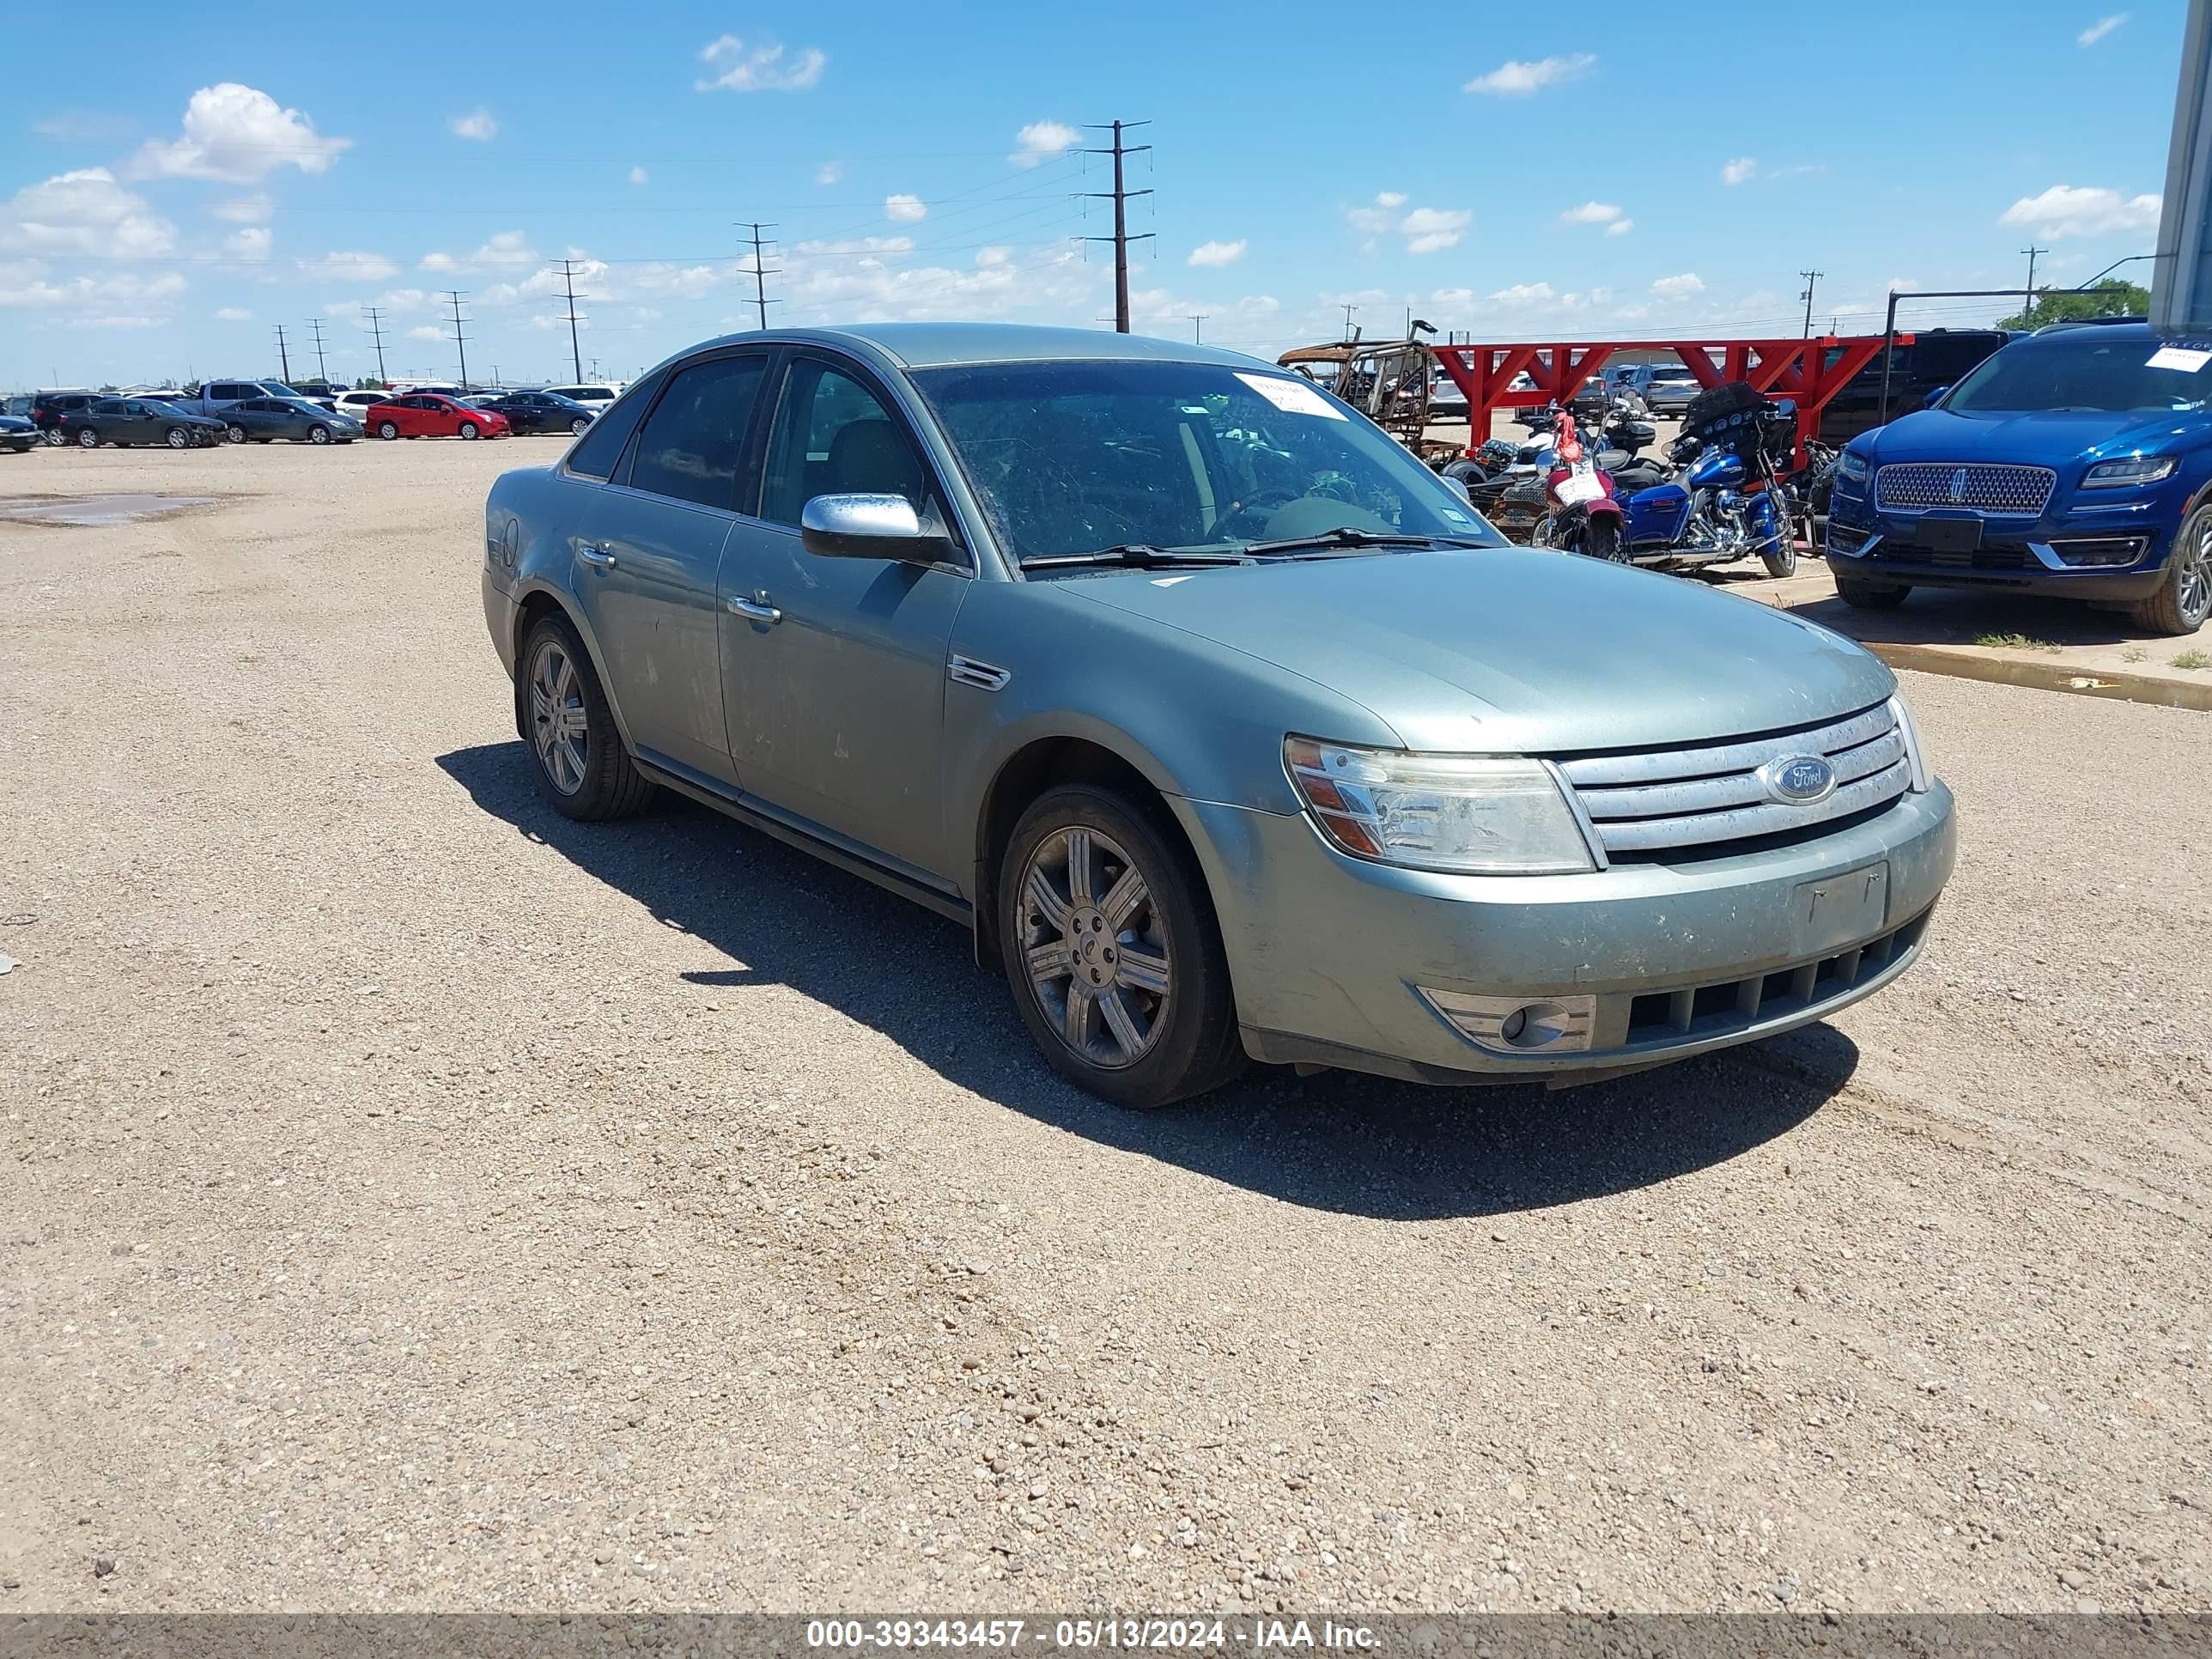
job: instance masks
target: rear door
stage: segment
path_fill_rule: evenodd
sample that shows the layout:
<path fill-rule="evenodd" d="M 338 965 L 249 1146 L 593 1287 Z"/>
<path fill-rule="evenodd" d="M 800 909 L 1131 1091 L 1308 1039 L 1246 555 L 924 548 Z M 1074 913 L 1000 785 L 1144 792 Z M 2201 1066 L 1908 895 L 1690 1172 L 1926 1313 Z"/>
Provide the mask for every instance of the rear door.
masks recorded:
<path fill-rule="evenodd" d="M 610 479 L 587 512 L 573 585 L 599 642 L 609 684 L 635 747 L 726 787 L 741 786 L 725 726 L 717 610 L 717 580 L 770 355 L 757 349 L 719 352 L 682 366 L 672 374 Z"/>

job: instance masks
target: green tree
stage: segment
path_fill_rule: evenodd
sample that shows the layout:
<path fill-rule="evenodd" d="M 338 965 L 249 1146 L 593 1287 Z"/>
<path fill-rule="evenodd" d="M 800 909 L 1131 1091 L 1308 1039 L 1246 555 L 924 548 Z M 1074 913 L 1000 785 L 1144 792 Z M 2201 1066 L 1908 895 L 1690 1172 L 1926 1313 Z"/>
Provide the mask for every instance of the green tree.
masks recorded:
<path fill-rule="evenodd" d="M 2148 289 L 2125 281 L 2108 280 L 2090 289 L 2038 289 L 2033 305 L 2023 312 L 1999 319 L 1995 326 L 2005 329 L 2033 329 L 2053 323 L 2121 316 L 2142 316 L 2148 313 L 2151 298 Z"/>

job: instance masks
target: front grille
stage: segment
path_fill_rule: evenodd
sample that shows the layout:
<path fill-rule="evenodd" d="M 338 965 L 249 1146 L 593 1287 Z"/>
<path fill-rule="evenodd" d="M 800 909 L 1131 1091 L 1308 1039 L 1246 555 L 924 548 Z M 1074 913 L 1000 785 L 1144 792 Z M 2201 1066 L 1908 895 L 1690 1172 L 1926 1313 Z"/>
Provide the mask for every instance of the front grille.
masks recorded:
<path fill-rule="evenodd" d="M 2006 571 L 2042 568 L 2034 556 L 2024 544 L 1991 543 L 1972 550 L 1936 550 L 1905 542 L 1884 540 L 1870 556 L 1875 562 L 1887 561 L 1936 568 Z"/>
<path fill-rule="evenodd" d="M 1609 858 L 1730 850 L 1730 844 L 1797 833 L 1886 807 L 1908 791 L 1912 773 L 1905 738 L 1891 705 L 1886 702 L 1836 722 L 1784 734 L 1684 749 L 1576 757 L 1558 763 Z M 1836 787 L 1826 798 L 1808 803 L 1785 799 L 1771 792 L 1760 771 L 1768 763 L 1799 756 L 1819 756 L 1832 767 Z"/>
<path fill-rule="evenodd" d="M 2033 516 L 2041 514 L 2055 486 L 2055 474 L 2051 469 L 2027 465 L 1986 464 L 1913 463 L 1885 465 L 1877 470 L 1875 481 L 1875 499 L 1878 508 L 1911 510 L 1943 507 L 1962 507 L 1993 513 Z"/>
<path fill-rule="evenodd" d="M 1721 1035 L 1821 1006 L 1844 995 L 1905 957 L 1920 941 L 1930 913 L 1924 911 L 1893 932 L 1837 954 L 1733 981 L 1676 988 L 1638 994 L 1630 1005 L 1624 1044 L 1671 1043 Z"/>

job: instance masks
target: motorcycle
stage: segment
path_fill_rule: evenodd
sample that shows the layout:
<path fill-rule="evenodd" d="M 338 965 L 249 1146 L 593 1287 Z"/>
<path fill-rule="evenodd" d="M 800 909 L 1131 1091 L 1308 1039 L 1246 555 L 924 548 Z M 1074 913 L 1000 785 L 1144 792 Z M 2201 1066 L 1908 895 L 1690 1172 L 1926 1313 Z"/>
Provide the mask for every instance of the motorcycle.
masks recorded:
<path fill-rule="evenodd" d="M 1623 513 L 1612 478 L 1597 464 L 1581 439 L 1573 415 L 1561 410 L 1553 427 L 1550 465 L 1544 470 L 1543 513 L 1531 532 L 1530 544 L 1552 547 L 1608 561 L 1623 561 Z"/>
<path fill-rule="evenodd" d="M 1791 574 L 1796 564 L 1792 510 L 1780 483 L 1795 447 L 1795 416 L 1740 380 L 1701 394 L 1686 413 L 1683 434 L 1669 447 L 1668 458 L 1682 468 L 1675 477 L 1629 495 L 1625 504 L 1625 559 L 1631 563 L 1663 570 L 1689 570 L 1756 555 L 1771 577 Z"/>

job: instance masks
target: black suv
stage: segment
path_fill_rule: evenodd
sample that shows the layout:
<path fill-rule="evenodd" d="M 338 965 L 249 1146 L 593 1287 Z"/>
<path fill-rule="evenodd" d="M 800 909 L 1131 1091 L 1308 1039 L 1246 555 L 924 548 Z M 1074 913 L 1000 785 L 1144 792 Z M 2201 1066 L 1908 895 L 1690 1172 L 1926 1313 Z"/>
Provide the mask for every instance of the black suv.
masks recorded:
<path fill-rule="evenodd" d="M 62 442 L 60 429 L 64 416 L 80 412 L 101 398 L 101 393 L 83 391 L 42 391 L 33 392 L 27 416 L 51 444 Z"/>
<path fill-rule="evenodd" d="M 1893 346 L 1887 416 L 1893 420 L 1922 408 L 1932 394 L 1954 383 L 2011 340 L 2022 337 L 2019 332 L 1996 329 L 1937 329 L 1916 332 L 1911 343 Z M 1860 434 L 1881 424 L 1882 355 L 1878 351 L 1874 359 L 1837 392 L 1820 413 L 1819 441 L 1838 448 Z"/>

